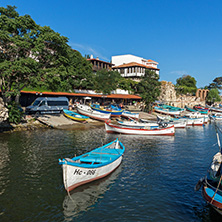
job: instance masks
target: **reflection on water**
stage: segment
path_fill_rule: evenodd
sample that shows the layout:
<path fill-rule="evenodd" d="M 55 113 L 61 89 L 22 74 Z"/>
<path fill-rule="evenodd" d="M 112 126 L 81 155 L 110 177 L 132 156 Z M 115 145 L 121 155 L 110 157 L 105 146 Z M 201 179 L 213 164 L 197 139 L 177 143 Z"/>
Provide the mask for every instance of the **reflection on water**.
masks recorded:
<path fill-rule="evenodd" d="M 86 130 L 64 130 L 44 129 L 31 131 L 0 134 L 0 221 L 110 221 L 114 220 L 121 221 L 219 221 L 218 214 L 207 205 L 202 198 L 200 192 L 194 192 L 194 186 L 200 178 L 204 176 L 213 156 L 217 151 L 215 130 L 212 123 L 203 127 L 190 127 L 176 130 L 175 136 L 147 136 L 129 135 L 107 134 L 103 127 Z M 118 137 L 126 148 L 121 166 L 108 177 L 77 188 L 68 196 L 63 186 L 61 166 L 57 163 L 59 158 L 72 158 L 75 154 L 80 155 L 113 140 Z"/>
<path fill-rule="evenodd" d="M 116 182 L 115 181 L 121 171 L 121 164 L 112 174 L 104 178 L 85 185 L 79 187 L 74 190 L 70 193 L 71 194 L 66 196 L 63 203 L 64 213 L 66 219 L 74 217 L 80 213 L 84 211 L 86 211 L 92 208 L 95 203 L 100 199 L 104 197 L 104 193 L 111 188 L 111 185 Z"/>

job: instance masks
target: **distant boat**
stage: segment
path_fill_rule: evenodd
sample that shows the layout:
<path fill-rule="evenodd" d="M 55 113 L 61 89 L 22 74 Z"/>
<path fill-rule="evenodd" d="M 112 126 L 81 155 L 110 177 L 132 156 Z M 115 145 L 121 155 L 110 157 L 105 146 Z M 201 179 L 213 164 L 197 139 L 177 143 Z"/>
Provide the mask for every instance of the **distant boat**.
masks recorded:
<path fill-rule="evenodd" d="M 222 113 L 222 108 L 212 107 L 208 108 L 211 110 L 209 111 L 220 113 Z"/>
<path fill-rule="evenodd" d="M 78 112 L 83 115 L 90 117 L 90 118 L 102 121 L 105 121 L 110 119 L 111 113 L 103 113 L 92 109 L 90 106 L 81 104 L 77 104 L 76 107 Z"/>
<path fill-rule="evenodd" d="M 198 112 L 202 114 L 207 114 L 208 112 L 208 110 L 199 110 L 193 109 L 187 106 L 185 106 L 185 109 L 190 112 Z"/>
<path fill-rule="evenodd" d="M 155 105 L 154 109 L 156 112 L 167 115 L 175 116 L 180 115 L 181 111 L 179 110 L 172 110 L 165 108 L 163 108 L 156 106 Z"/>
<path fill-rule="evenodd" d="M 144 128 L 149 129 L 158 128 L 159 126 L 160 125 L 156 122 L 142 122 L 135 120 L 126 120 L 122 121 L 118 121 L 118 125 L 119 124 L 122 126 L 133 128 L 140 128 L 140 129 Z"/>
<path fill-rule="evenodd" d="M 213 120 L 222 120 L 222 113 L 213 113 L 209 115 L 210 119 Z"/>
<path fill-rule="evenodd" d="M 65 116 L 73 120 L 83 122 L 87 120 L 88 119 L 90 118 L 87 116 L 82 115 L 69 110 L 63 109 L 63 112 L 64 116 Z"/>
<path fill-rule="evenodd" d="M 118 125 L 111 124 L 110 122 L 106 121 L 105 124 L 105 128 L 107 133 L 117 133 L 124 134 L 139 135 L 162 136 L 172 136 L 175 134 L 175 130 L 174 126 L 172 126 L 164 128 L 146 129 L 141 129 L 126 127 Z"/>
<path fill-rule="evenodd" d="M 124 117 L 136 119 L 139 119 L 139 113 L 133 113 L 129 111 L 123 110 L 122 115 Z"/>
<path fill-rule="evenodd" d="M 111 113 L 111 116 L 114 117 L 120 117 L 122 114 L 123 110 L 119 108 L 115 107 L 117 106 L 112 105 L 107 107 L 101 108 L 100 105 L 94 104 L 92 104 L 91 107 L 92 109 L 103 113 Z"/>
<path fill-rule="evenodd" d="M 93 150 L 80 156 L 75 157 L 71 159 L 67 158 L 63 159 L 59 159 L 59 164 L 62 165 L 63 173 L 63 182 L 65 188 L 68 192 L 81 185 L 98 179 L 102 178 L 106 176 L 112 172 L 121 164 L 122 158 L 125 148 L 123 144 L 117 139 L 107 144 Z"/>
<path fill-rule="evenodd" d="M 195 187 L 196 192 L 197 191 L 202 187 L 202 195 L 205 201 L 219 213 L 222 215 L 222 166 L 221 168 L 222 160 L 222 153 L 219 136 L 219 131 L 220 133 L 222 132 L 220 128 L 215 123 L 215 127 L 216 131 L 217 141 L 219 149 L 219 152 L 214 155 L 212 162 L 207 172 L 207 175 L 199 180 Z"/>

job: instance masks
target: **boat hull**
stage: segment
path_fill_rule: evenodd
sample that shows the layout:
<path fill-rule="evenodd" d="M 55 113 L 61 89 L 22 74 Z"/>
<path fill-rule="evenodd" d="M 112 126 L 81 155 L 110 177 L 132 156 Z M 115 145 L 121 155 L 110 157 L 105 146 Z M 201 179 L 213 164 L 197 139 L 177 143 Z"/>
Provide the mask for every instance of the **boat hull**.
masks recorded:
<path fill-rule="evenodd" d="M 217 193 L 216 193 L 215 197 L 214 195 L 215 191 L 215 190 L 212 189 L 207 187 L 208 186 L 203 186 L 202 192 L 203 194 L 203 196 L 206 202 L 211 204 L 212 206 L 218 208 L 216 209 L 222 210 L 222 196 Z M 213 195 L 214 196 L 214 200 L 213 197 Z"/>
<path fill-rule="evenodd" d="M 77 108 L 77 110 L 80 114 L 85 115 L 93 119 L 101 121 L 106 121 L 110 119 L 111 113 L 105 113 L 99 112 L 94 110 L 89 107 L 88 108 L 88 109 L 81 105 L 78 105 Z"/>
<path fill-rule="evenodd" d="M 107 133 L 118 133 L 123 134 L 140 135 L 163 136 L 172 136 L 175 134 L 175 130 L 174 126 L 171 126 L 167 128 L 151 129 L 141 129 L 131 128 L 123 127 L 111 124 L 112 123 L 105 122 L 105 128 Z"/>
<path fill-rule="evenodd" d="M 154 107 L 154 110 L 159 113 L 173 116 L 177 115 L 175 116 L 180 115 L 181 111 L 174 111 L 167 109 L 163 109 L 158 107 Z"/>
<path fill-rule="evenodd" d="M 83 167 L 79 167 L 67 164 L 63 164 L 62 166 L 63 170 L 63 181 L 65 188 L 68 192 L 83 184 L 91 182 L 95 180 L 97 180 L 104 177 L 108 175 L 112 172 L 120 165 L 122 160 L 122 156 L 121 156 L 113 162 L 107 165 L 97 168 L 92 168 L 88 167 L 88 168 Z"/>
<path fill-rule="evenodd" d="M 139 119 L 139 113 L 133 113 L 125 111 L 123 111 L 121 116 L 124 117 L 128 118 Z"/>
<path fill-rule="evenodd" d="M 121 116 L 123 111 L 121 110 L 122 111 L 117 111 L 106 109 L 104 109 L 92 107 L 92 109 L 102 113 L 111 113 L 111 117 L 120 117 Z"/>
<path fill-rule="evenodd" d="M 87 120 L 88 118 L 75 117 L 67 114 L 65 113 L 64 112 L 64 116 L 66 116 L 66 117 L 76 121 L 83 122 Z"/>

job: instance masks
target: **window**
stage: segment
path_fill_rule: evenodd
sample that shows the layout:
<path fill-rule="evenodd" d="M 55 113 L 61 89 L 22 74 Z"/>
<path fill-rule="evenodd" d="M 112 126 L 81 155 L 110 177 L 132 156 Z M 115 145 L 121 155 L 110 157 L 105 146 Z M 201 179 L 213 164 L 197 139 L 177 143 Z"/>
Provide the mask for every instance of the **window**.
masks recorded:
<path fill-rule="evenodd" d="M 67 101 L 49 101 L 47 102 L 49 106 L 67 106 L 68 105 Z"/>
<path fill-rule="evenodd" d="M 40 105 L 41 106 L 47 105 L 46 104 L 46 102 L 44 101 L 42 101 Z"/>

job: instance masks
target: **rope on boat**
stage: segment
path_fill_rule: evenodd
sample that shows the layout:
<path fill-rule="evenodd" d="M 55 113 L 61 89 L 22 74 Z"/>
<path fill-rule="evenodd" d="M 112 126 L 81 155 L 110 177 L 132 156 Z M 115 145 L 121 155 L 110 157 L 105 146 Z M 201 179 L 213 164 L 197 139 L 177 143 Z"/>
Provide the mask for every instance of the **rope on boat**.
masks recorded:
<path fill-rule="evenodd" d="M 218 190 L 222 179 L 222 175 L 221 175 L 218 185 L 214 194 L 210 203 L 211 205 L 213 201 L 216 194 Z"/>

